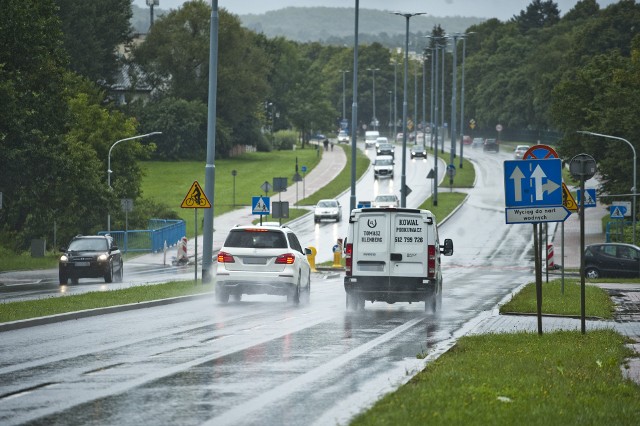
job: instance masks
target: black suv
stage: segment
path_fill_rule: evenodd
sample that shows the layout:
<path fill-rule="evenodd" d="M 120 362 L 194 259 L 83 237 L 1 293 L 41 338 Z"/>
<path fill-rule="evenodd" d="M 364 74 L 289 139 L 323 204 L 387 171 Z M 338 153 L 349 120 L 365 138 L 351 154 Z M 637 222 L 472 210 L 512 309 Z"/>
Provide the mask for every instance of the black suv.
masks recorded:
<path fill-rule="evenodd" d="M 483 151 L 488 151 L 499 152 L 499 142 L 495 139 L 485 139 L 483 146 Z"/>
<path fill-rule="evenodd" d="M 72 239 L 68 247 L 61 249 L 62 255 L 59 260 L 59 279 L 60 285 L 66 285 L 70 278 L 73 284 L 77 284 L 80 278 L 98 278 L 103 277 L 106 283 L 110 283 L 114 281 L 121 282 L 123 277 L 123 262 L 121 254 L 113 239 L 110 235 L 83 236 L 79 235 Z"/>

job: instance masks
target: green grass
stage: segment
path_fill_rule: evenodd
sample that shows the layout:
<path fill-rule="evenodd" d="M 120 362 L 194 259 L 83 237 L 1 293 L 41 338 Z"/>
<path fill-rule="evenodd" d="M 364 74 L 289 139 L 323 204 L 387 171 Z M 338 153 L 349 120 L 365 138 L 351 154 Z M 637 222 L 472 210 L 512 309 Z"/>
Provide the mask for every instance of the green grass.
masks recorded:
<path fill-rule="evenodd" d="M 431 211 L 436 217 L 440 221 L 450 214 L 455 208 L 457 208 L 467 195 L 466 193 L 454 192 L 448 192 L 438 193 L 438 205 L 433 207 L 433 198 L 431 197 L 424 202 L 418 207 L 421 209 L 426 209 Z"/>
<path fill-rule="evenodd" d="M 580 279 L 565 279 L 564 294 L 562 291 L 561 280 L 558 279 L 542 284 L 542 313 L 558 315 L 577 316 L 581 315 Z M 589 317 L 597 317 L 612 320 L 615 306 L 606 291 L 595 286 L 585 284 L 585 315 Z M 501 306 L 500 313 L 506 313 L 514 312 L 521 313 L 537 314 L 537 300 L 535 283 L 530 283 L 514 296 L 512 300 Z"/>
<path fill-rule="evenodd" d="M 632 382 L 623 380 L 619 369 L 625 358 L 632 355 L 632 351 L 624 345 L 626 339 L 613 331 L 601 330 L 582 334 L 577 331 L 548 333 L 540 336 L 533 333 L 495 334 L 464 337 L 458 340 L 454 348 L 431 363 L 420 373 L 396 391 L 384 397 L 369 410 L 353 419 L 351 425 L 511 425 L 517 424 L 536 425 L 635 425 L 640 417 L 640 387 Z"/>
<path fill-rule="evenodd" d="M 90 292 L 85 294 L 53 297 L 30 301 L 9 302 L 0 304 L 0 323 L 84 310 L 129 304 L 195 294 L 208 293 L 213 291 L 213 284 L 194 284 L 194 281 L 180 281 L 154 285 L 137 286 L 124 289 Z"/>
<path fill-rule="evenodd" d="M 240 156 L 229 159 L 217 160 L 215 164 L 215 182 L 214 201 L 209 200 L 213 205 L 215 217 L 234 209 L 234 193 L 235 195 L 235 208 L 242 206 L 250 209 L 252 196 L 265 195 L 260 186 L 266 181 L 272 184 L 274 177 L 286 177 L 291 185 L 297 157 L 299 167 L 306 166 L 309 173 L 318 164 L 320 158 L 316 149 L 307 147 L 303 150 L 246 153 Z M 188 236 L 194 236 L 194 209 L 182 209 L 180 205 L 195 180 L 205 189 L 205 164 L 200 162 L 143 162 L 142 167 L 145 174 L 142 187 L 143 197 L 165 205 L 175 210 L 186 223 Z M 198 212 L 198 233 L 201 234 L 204 209 Z M 232 170 L 236 170 L 235 191 Z"/>

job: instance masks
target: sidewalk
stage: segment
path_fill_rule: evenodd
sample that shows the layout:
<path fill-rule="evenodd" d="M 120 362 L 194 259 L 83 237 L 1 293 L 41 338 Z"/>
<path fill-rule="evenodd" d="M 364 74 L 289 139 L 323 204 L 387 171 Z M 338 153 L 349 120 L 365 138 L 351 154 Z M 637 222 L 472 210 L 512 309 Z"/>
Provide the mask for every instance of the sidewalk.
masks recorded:
<path fill-rule="evenodd" d="M 289 186 L 286 191 L 270 196 L 275 201 L 287 201 L 291 207 L 304 198 L 309 197 L 337 177 L 347 164 L 347 158 L 344 150 L 337 145 L 332 149 L 324 151 L 320 146 L 321 161 L 304 177 L 304 182 L 295 183 Z M 230 229 L 239 224 L 244 225 L 250 224 L 259 216 L 253 215 L 249 207 L 244 207 L 216 216 L 214 210 L 214 223 L 213 248 L 214 252 L 221 247 Z M 154 265 L 163 264 L 164 253 L 148 253 L 129 262 L 133 264 L 150 264 Z M 194 255 L 196 243 L 192 236 L 187 236 L 188 240 L 187 247 L 187 252 L 190 257 Z M 202 256 L 203 246 L 203 239 L 200 235 L 197 242 L 198 246 L 198 256 Z M 172 247 L 167 252 L 168 263 L 174 256 L 177 248 Z M 198 259 L 199 265 L 202 260 Z"/>

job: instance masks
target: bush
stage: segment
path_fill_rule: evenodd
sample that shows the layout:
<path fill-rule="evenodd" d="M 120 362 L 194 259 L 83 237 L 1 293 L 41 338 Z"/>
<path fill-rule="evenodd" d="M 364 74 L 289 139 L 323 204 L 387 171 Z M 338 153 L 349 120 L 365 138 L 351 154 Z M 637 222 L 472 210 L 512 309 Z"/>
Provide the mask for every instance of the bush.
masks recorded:
<path fill-rule="evenodd" d="M 297 132 L 290 130 L 283 130 L 276 132 L 273 136 L 273 145 L 279 150 L 292 150 L 294 145 L 296 145 L 298 137 L 297 136 Z"/>

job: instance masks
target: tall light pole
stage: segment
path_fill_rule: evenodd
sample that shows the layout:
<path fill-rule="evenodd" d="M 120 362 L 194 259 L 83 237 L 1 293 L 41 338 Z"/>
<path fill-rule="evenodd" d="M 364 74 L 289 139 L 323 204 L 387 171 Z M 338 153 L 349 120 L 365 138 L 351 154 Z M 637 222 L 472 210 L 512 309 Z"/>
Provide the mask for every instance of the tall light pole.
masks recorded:
<path fill-rule="evenodd" d="M 373 75 L 372 84 L 372 92 L 373 114 L 373 119 L 372 119 L 374 130 L 377 130 L 378 124 L 378 122 L 376 114 L 376 110 L 375 81 L 375 72 L 379 70 L 379 68 L 367 68 L 367 71 L 372 71 Z"/>
<path fill-rule="evenodd" d="M 391 134 L 393 117 L 392 112 L 392 91 L 390 90 L 388 91 L 389 97 L 389 126 L 388 124 L 389 131 Z M 390 140 L 393 140 L 393 135 L 390 135 Z"/>
<path fill-rule="evenodd" d="M 452 85 L 451 114 L 451 140 L 450 163 L 452 166 L 454 163 L 456 148 L 456 143 L 457 135 L 456 131 L 457 105 L 457 42 L 459 35 L 457 33 L 452 35 L 453 44 Z"/>
<path fill-rule="evenodd" d="M 637 191 L 636 176 L 637 178 L 636 168 L 637 160 L 635 147 L 627 140 L 623 138 L 610 135 L 601 134 L 588 131 L 578 131 L 578 133 L 612 139 L 619 140 L 627 143 L 632 150 L 633 156 L 633 187 L 631 188 L 633 200 L 632 201 L 632 210 L 633 244 L 636 245 L 636 240 L 635 236 L 636 232 L 636 197 Z M 584 194 L 581 195 L 584 197 Z"/>
<path fill-rule="evenodd" d="M 409 26 L 410 17 L 426 14 L 424 12 L 414 13 L 409 13 L 393 12 L 394 14 L 405 17 L 406 21 L 405 48 L 404 75 L 403 112 L 403 134 L 402 157 L 401 188 L 401 207 L 406 207 L 406 153 L 407 131 L 407 86 L 408 64 L 408 48 Z"/>
<path fill-rule="evenodd" d="M 426 61 L 428 56 L 425 52 L 422 59 L 422 121 L 423 143 L 423 149 L 427 150 L 426 149 Z"/>
<path fill-rule="evenodd" d="M 415 135 L 414 138 L 414 144 L 418 143 L 417 142 L 417 136 L 418 114 L 418 63 L 415 64 L 414 81 L 414 120 L 413 127 Z"/>
<path fill-rule="evenodd" d="M 461 91 L 460 114 L 460 151 L 459 168 L 463 168 L 463 163 L 464 129 L 465 125 L 464 116 L 464 105 L 465 83 L 465 68 L 466 46 L 466 40 L 467 36 L 475 32 L 467 32 L 469 33 L 462 34 L 461 37 L 463 41 L 462 64 Z"/>
<path fill-rule="evenodd" d="M 353 70 L 353 78 L 352 113 L 352 119 L 351 142 L 352 146 L 351 153 L 351 182 L 350 205 L 350 211 L 356 208 L 356 173 L 357 133 L 357 111 L 358 107 L 357 103 L 358 65 L 358 38 L 359 16 L 359 0 L 355 0 L 355 12 L 354 35 L 354 47 Z"/>
<path fill-rule="evenodd" d="M 393 60 L 394 70 L 394 93 L 393 112 L 394 110 L 393 117 L 393 140 L 395 140 L 397 133 L 397 66 L 398 64 L 397 60 Z"/>
<path fill-rule="evenodd" d="M 343 88 L 342 93 L 342 119 L 346 121 L 346 108 L 345 87 L 345 74 L 349 72 L 349 70 L 341 70 L 342 76 L 342 84 Z"/>
<path fill-rule="evenodd" d="M 440 39 L 444 40 L 444 44 L 442 46 L 442 69 L 441 74 L 442 81 L 441 86 L 441 122 L 442 136 L 441 153 L 444 154 L 445 130 L 444 132 L 445 116 L 445 65 L 446 55 L 447 37 L 443 37 Z"/>
<path fill-rule="evenodd" d="M 111 184 L 111 172 L 112 174 L 111 165 L 111 153 L 114 147 L 118 144 L 122 142 L 137 139 L 148 137 L 154 135 L 162 134 L 162 132 L 151 132 L 151 133 L 139 135 L 131 137 L 118 140 L 112 144 L 108 152 L 108 167 L 107 171 L 108 177 L 108 187 L 110 191 L 112 189 Z M 110 211 L 108 214 L 108 232 L 112 231 L 111 230 L 110 224 Z"/>

